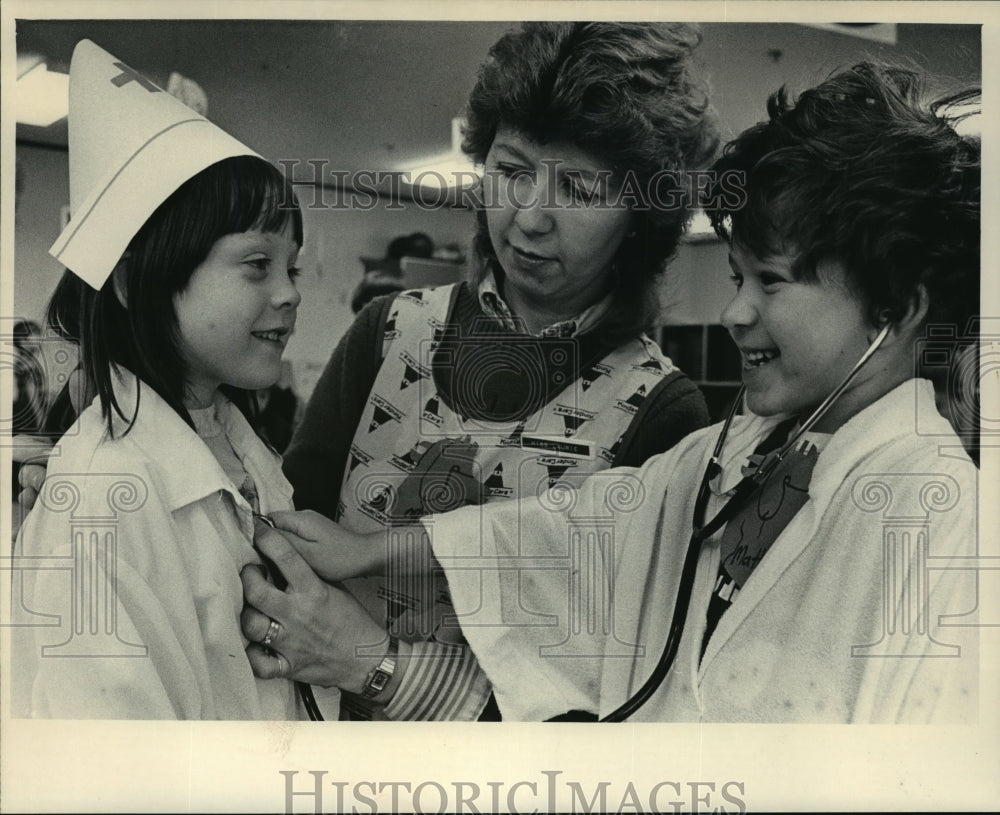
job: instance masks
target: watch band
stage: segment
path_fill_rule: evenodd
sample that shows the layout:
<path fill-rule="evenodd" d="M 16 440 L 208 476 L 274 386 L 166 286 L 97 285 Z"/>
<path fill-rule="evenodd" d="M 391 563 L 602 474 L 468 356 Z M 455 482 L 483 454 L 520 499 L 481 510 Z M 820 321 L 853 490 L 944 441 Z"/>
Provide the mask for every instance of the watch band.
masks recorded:
<path fill-rule="evenodd" d="M 378 666 L 369 673 L 362 689 L 363 696 L 370 699 L 374 698 L 384 691 L 394 673 L 399 650 L 399 641 L 397 637 L 390 635 L 387 653 Z"/>

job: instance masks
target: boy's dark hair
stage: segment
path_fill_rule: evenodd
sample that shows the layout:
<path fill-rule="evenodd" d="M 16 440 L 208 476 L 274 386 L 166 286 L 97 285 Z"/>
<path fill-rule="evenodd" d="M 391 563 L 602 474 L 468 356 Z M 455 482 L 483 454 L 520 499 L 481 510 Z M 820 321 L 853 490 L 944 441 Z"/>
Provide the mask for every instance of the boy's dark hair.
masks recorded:
<path fill-rule="evenodd" d="M 740 195 L 718 183 L 704 205 L 718 234 L 747 248 L 759 257 L 790 252 L 797 255 L 792 271 L 805 280 L 814 277 L 818 261 L 832 258 L 843 264 L 851 284 L 861 296 L 873 325 L 901 318 L 923 285 L 929 296 L 928 323 L 956 323 L 960 332 L 978 308 L 980 253 L 980 142 L 978 137 L 957 135 L 953 125 L 973 112 L 959 108 L 979 101 L 979 89 L 970 89 L 926 104 L 920 74 L 905 68 L 862 62 L 801 94 L 793 105 L 784 87 L 767 101 L 769 120 L 749 129 L 728 144 L 713 168 L 717 174 L 743 174 Z"/>
<path fill-rule="evenodd" d="M 174 296 L 185 289 L 195 269 L 204 261 L 215 242 L 226 235 L 254 229 L 275 233 L 291 223 L 295 242 L 301 247 L 303 236 L 302 216 L 291 186 L 276 168 L 258 157 L 242 156 L 221 160 L 186 181 L 159 206 L 131 240 L 117 268 L 98 292 L 66 270 L 48 306 L 47 321 L 58 334 L 80 346 L 81 363 L 89 385 L 98 397 L 112 436 L 112 410 L 131 424 L 136 416 L 126 417 L 114 396 L 112 368 L 124 367 L 155 390 L 192 428 L 192 421 L 184 405 L 187 370 L 180 351 Z M 228 387 L 227 392 L 244 413 L 252 413 L 253 395 L 246 391 Z M 123 307 L 114 291 L 116 274 L 127 295 L 128 308 Z"/>
<path fill-rule="evenodd" d="M 677 207 L 636 209 L 633 234 L 625 239 L 617 254 L 618 279 L 612 308 L 601 326 L 611 339 L 629 339 L 651 325 L 659 310 L 657 278 L 675 252 L 689 217 L 691 203 L 682 194 L 687 171 L 702 167 L 714 154 L 718 143 L 713 112 L 704 83 L 695 75 L 692 54 L 700 41 L 699 29 L 683 24 L 587 22 L 532 22 L 504 35 L 492 46 L 467 103 L 463 150 L 478 163 L 484 162 L 500 126 L 512 128 L 539 144 L 564 141 L 602 158 L 619 177 L 631 173 L 644 195 L 651 179 L 660 171 L 668 171 L 656 191 L 661 200 L 677 198 Z M 491 244 L 484 211 L 478 211 L 474 249 L 481 262 L 476 272 L 482 276 L 488 266 L 502 274 Z M 676 178 L 679 190 L 671 190 L 670 178 Z"/>

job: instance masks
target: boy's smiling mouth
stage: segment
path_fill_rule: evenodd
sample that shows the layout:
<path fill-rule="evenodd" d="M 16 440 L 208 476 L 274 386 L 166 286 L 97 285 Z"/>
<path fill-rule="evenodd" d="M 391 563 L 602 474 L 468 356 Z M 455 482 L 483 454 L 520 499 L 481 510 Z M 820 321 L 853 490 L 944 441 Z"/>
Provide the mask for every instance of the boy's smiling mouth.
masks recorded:
<path fill-rule="evenodd" d="M 251 334 L 255 337 L 262 340 L 282 344 L 289 333 L 289 329 L 282 328 L 263 331 L 252 331 Z"/>
<path fill-rule="evenodd" d="M 744 368 L 749 369 L 757 368 L 767 363 L 780 356 L 780 351 L 775 348 L 757 350 L 745 349 L 741 349 L 744 359 Z"/>

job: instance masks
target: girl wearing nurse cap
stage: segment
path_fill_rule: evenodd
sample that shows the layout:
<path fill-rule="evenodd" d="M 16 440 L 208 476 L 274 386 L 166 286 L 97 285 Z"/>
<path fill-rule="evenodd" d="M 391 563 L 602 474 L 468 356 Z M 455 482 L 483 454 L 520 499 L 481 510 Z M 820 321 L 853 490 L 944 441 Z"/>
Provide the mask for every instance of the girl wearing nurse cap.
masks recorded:
<path fill-rule="evenodd" d="M 79 345 L 82 369 L 96 398 L 61 440 L 36 506 L 21 530 L 15 552 L 26 566 L 15 579 L 23 618 L 13 632 L 13 711 L 15 715 L 68 718 L 285 719 L 298 717 L 300 708 L 293 682 L 254 679 L 239 626 L 242 597 L 239 569 L 261 561 L 252 546 L 254 515 L 291 507 L 291 488 L 281 473 L 280 460 L 255 434 L 249 423 L 253 391 L 276 382 L 299 304 L 296 261 L 303 238 L 301 214 L 286 180 L 271 164 L 89 41 L 81 41 L 73 54 L 70 94 L 70 171 L 72 220 L 50 251 L 68 269 L 49 305 L 49 322 L 63 336 Z"/>

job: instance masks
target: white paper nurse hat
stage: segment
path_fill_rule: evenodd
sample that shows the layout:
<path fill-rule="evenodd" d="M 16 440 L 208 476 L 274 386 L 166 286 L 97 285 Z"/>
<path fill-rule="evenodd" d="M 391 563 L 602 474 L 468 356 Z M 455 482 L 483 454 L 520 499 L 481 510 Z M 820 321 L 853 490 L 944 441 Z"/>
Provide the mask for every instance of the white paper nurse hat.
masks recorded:
<path fill-rule="evenodd" d="M 127 245 L 158 206 L 184 182 L 212 164 L 230 157 L 257 154 L 93 43 L 83 39 L 74 50 L 70 71 L 69 158 L 71 221 L 49 251 L 57 260 L 97 290 L 102 286 L 125 251 Z"/>

